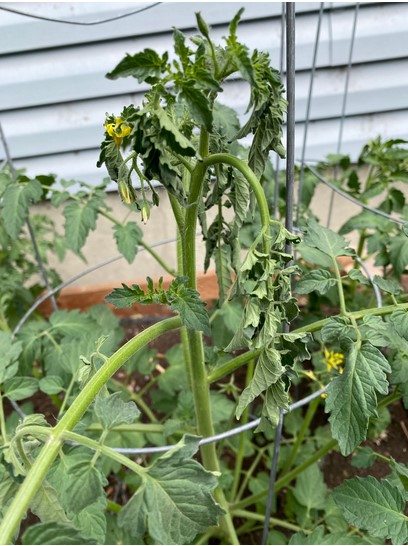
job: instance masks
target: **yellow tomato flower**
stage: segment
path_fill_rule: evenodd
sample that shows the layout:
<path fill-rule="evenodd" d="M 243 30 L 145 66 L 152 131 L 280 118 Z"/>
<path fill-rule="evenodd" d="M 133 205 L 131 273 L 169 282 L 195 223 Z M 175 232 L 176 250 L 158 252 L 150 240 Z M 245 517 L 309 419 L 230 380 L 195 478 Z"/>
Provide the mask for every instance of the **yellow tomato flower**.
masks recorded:
<path fill-rule="evenodd" d="M 124 137 L 128 136 L 131 131 L 131 127 L 120 117 L 116 117 L 115 123 L 109 123 L 105 122 L 104 126 L 106 131 L 114 140 L 116 145 L 119 147 Z"/>
<path fill-rule="evenodd" d="M 344 354 L 340 353 L 336 353 L 332 351 L 328 351 L 325 347 L 324 349 L 324 357 L 323 361 L 326 366 L 327 371 L 336 370 L 341 374 L 343 373 Z"/>

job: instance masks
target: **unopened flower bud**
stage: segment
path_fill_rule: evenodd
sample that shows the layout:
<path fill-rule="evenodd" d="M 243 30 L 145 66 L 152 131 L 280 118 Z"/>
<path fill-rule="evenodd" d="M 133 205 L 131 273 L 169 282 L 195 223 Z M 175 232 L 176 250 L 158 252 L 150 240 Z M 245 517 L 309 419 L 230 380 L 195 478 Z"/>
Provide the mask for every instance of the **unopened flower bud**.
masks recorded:
<path fill-rule="evenodd" d="M 147 202 L 145 201 L 144 201 L 141 207 L 141 217 L 144 224 L 146 224 L 150 216 L 150 208 Z"/>
<path fill-rule="evenodd" d="M 134 203 L 136 200 L 136 194 L 134 188 L 124 180 L 119 180 L 118 183 L 118 190 L 121 197 L 124 202 L 129 205 L 130 204 Z"/>

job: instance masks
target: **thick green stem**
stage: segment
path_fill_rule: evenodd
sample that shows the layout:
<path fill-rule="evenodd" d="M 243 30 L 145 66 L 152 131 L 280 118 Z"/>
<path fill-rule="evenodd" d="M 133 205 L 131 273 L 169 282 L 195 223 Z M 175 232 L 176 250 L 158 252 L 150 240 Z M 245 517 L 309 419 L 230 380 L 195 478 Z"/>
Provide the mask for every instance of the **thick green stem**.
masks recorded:
<path fill-rule="evenodd" d="M 101 436 L 102 443 L 97 442 L 89 438 L 71 431 L 64 431 L 61 436 L 66 441 L 71 441 L 89 448 L 94 451 L 96 455 L 102 454 L 128 468 L 139 475 L 143 475 L 145 473 L 145 469 L 124 455 L 103 444 L 103 439 Z M 104 431 L 103 436 L 106 436 L 107 431 Z"/>
<path fill-rule="evenodd" d="M 304 530 L 301 527 L 279 519 L 271 517 L 269 521 L 271 527 L 279 527 L 297 532 Z M 264 516 L 261 514 L 257 514 L 257 513 L 244 510 L 234 510 L 233 514 L 234 516 L 246 519 L 250 519 L 261 522 L 264 522 Z M 310 533 L 310 531 L 305 531 L 306 533 Z"/>
<path fill-rule="evenodd" d="M 408 310 L 408 303 L 403 304 L 399 304 L 398 307 L 394 305 L 385 306 L 380 308 L 371 308 L 348 313 L 348 317 L 352 317 L 357 320 L 359 320 L 366 316 L 382 316 L 390 314 L 397 309 L 404 309 Z M 305 326 L 296 329 L 291 333 L 312 333 L 321 330 L 324 325 L 330 320 L 335 317 L 340 315 L 336 315 L 333 317 L 329 317 Z"/>
<path fill-rule="evenodd" d="M 200 331 L 187 330 L 191 369 L 192 387 L 198 434 L 205 437 L 214 435 L 214 431 L 211 410 L 210 396 L 205 363 L 202 334 Z M 182 233 L 183 272 L 188 278 L 188 286 L 197 290 L 196 259 L 196 231 L 199 207 L 207 166 L 204 161 L 199 161 L 191 174 L 188 203 L 185 215 L 184 229 Z M 227 512 L 220 522 L 224 532 L 230 543 L 238 544 L 238 540 L 222 489 L 218 487 L 214 493 L 215 498 Z M 207 470 L 219 472 L 220 468 L 214 443 L 202 445 L 200 449 L 204 465 Z M 207 131 L 201 128 L 199 152 L 204 159 L 208 153 L 209 139 Z"/>
<path fill-rule="evenodd" d="M 204 158 L 203 165 L 207 168 L 210 166 L 222 163 L 229 165 L 241 172 L 247 181 L 254 193 L 260 214 L 264 235 L 269 235 L 270 215 L 268 205 L 264 191 L 258 179 L 252 170 L 244 161 L 229 154 L 221 153 L 213 154 Z M 264 250 L 267 254 L 270 249 L 270 242 L 267 237 L 264 237 Z"/>
<path fill-rule="evenodd" d="M 340 314 L 343 316 L 347 316 L 348 314 L 345 302 L 345 298 L 343 288 L 341 276 L 338 263 L 336 259 L 337 258 L 333 258 L 333 264 L 337 281 L 337 288 L 339 297 L 340 307 Z"/>
<path fill-rule="evenodd" d="M 32 500 L 45 478 L 47 473 L 58 454 L 63 443 L 64 433 L 73 429 L 94 399 L 113 374 L 138 350 L 164 333 L 180 327 L 181 323 L 180 317 L 171 317 L 151 326 L 129 341 L 111 356 L 86 385 L 62 418 L 52 431 L 52 435 L 43 447 L 26 477 L 13 501 L 9 507 L 0 526 L 0 544 L 8 544 L 12 539 L 15 532 L 29 507 Z"/>
<path fill-rule="evenodd" d="M 116 432 L 121 433 L 121 432 L 134 433 L 163 433 L 163 425 L 159 424 L 141 423 L 136 423 L 134 424 L 125 424 L 116 426 L 109 430 L 112 432 Z M 101 432 L 103 429 L 101 423 L 93 423 L 85 429 L 89 432 Z"/>
<path fill-rule="evenodd" d="M 2 395 L 0 390 L 0 434 L 3 441 L 2 443 L 4 444 L 8 443 L 7 442 L 6 423 L 5 418 Z"/>
<path fill-rule="evenodd" d="M 213 383 L 222 379 L 227 375 L 232 373 L 251 360 L 257 358 L 261 353 L 263 349 L 259 349 L 255 351 L 249 351 L 231 359 L 231 360 L 223 364 L 214 370 L 207 376 L 207 380 L 209 384 Z"/>
<path fill-rule="evenodd" d="M 170 194 L 169 195 L 169 199 L 173 214 L 176 221 L 177 226 L 180 233 L 183 232 L 184 228 L 184 217 L 185 215 L 183 210 L 174 195 Z M 180 270 L 179 273 L 180 275 Z"/>

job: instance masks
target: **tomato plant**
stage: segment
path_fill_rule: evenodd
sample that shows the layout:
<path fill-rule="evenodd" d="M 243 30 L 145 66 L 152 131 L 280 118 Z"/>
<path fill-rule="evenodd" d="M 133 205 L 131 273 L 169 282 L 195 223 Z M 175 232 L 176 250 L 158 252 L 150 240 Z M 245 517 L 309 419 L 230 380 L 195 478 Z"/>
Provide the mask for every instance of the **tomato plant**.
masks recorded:
<path fill-rule="evenodd" d="M 274 491 L 284 494 L 284 512 L 271 519 L 270 543 L 376 543 L 387 538 L 397 545 L 408 540 L 408 518 L 404 513 L 408 471 L 406 465 L 385 456 L 390 475 L 382 481 L 372 477 L 346 480 L 330 495 L 317 461 L 336 448 L 344 457 L 356 452 L 356 465 L 365 466 L 382 455 L 366 447 L 359 449 L 392 402 L 407 398 L 406 346 L 408 304 L 397 301 L 399 294 L 389 280 L 378 281 L 378 287 L 392 295 L 391 306 L 354 309 L 347 295 L 350 285 L 356 293 L 366 290 L 366 279 L 357 268 L 345 274 L 338 259 L 357 256 L 342 236 L 318 224 L 314 218 L 304 219 L 300 233 L 290 233 L 279 221 L 272 218 L 267 197 L 271 186 L 270 152 L 283 156 L 282 127 L 286 107 L 284 88 L 266 53 L 248 50 L 236 37 L 241 10 L 229 25 L 229 34 L 221 45 L 213 43 L 207 23 L 197 14 L 198 34 L 188 42 L 182 32 L 174 29 L 174 57 L 149 49 L 127 56 L 108 74 L 108 78 L 133 77 L 149 86 L 140 106 L 128 105 L 119 113 L 107 114 L 98 166 L 105 166 L 128 210 L 137 211 L 146 226 L 159 203 L 156 180 L 167 190 L 177 226 L 177 270 L 170 285 L 148 278 L 147 287 L 122 285 L 106 297 L 107 302 L 118 308 L 154 303 L 169 306 L 175 315 L 149 326 L 117 349 L 123 334 L 117 318 L 102 305 L 85 313 L 57 311 L 48 319 L 31 320 L 13 339 L 8 326 L 0 334 L 2 352 L 0 414 L 2 445 L 0 471 L 2 476 L 0 537 L 3 544 L 14 540 L 28 509 L 41 520 L 26 528 L 21 538 L 24 544 L 64 543 L 216 543 L 239 544 L 241 537 L 256 536 L 268 490 L 268 470 L 273 449 L 273 434 L 283 411 L 290 411 L 293 385 L 310 393 L 329 383 L 323 397 L 314 397 L 305 414 L 289 413 L 283 421 L 288 443 L 283 444 Z M 144 239 L 137 222 L 114 220 L 104 202 L 104 186 L 93 189 L 85 185 L 75 195 L 46 186 L 55 204 L 64 206 L 66 245 L 79 253 L 99 213 L 112 220 L 119 249 L 130 262 Z M 8 180 L 3 189 L 3 220 L 12 219 L 11 201 L 18 203 L 18 236 L 30 202 L 42 198 L 41 180 Z M 5 418 L 3 399 L 22 400 L 39 389 L 53 398 L 59 412 L 54 427 L 40 414 L 27 412 L 25 419 Z M 196 233 L 198 224 L 206 246 L 205 269 L 215 262 L 220 297 L 209 310 L 197 290 Z M 250 95 L 246 123 L 241 127 L 235 112 L 216 101 L 229 77 L 240 75 L 249 85 Z M 256 435 L 243 431 L 238 439 L 199 443 L 229 428 L 236 419 L 246 424 L 253 413 L 259 418 Z M 313 320 L 301 307 L 309 294 L 330 295 L 334 314 Z M 171 331 L 180 331 L 181 344 L 166 352 L 166 367 L 158 373 L 157 354 L 148 344 Z M 156 444 L 158 453 L 167 440 L 174 446 L 164 454 L 136 460 L 116 449 Z M 128 388 L 134 371 L 149 377 L 142 391 L 149 394 L 149 402 Z M 111 480 L 126 485 L 122 505 L 109 493 Z M 324 401 L 329 424 L 308 429 Z M 296 262 L 286 249 L 293 243 L 299 256 Z M 252 236 L 250 226 L 259 226 Z"/>

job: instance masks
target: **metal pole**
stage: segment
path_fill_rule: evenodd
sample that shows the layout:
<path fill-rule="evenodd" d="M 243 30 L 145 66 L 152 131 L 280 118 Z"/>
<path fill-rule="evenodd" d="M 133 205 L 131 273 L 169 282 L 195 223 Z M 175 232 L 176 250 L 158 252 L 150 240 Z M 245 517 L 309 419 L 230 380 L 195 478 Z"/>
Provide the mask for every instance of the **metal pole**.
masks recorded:
<path fill-rule="evenodd" d="M 293 232 L 293 226 L 294 188 L 294 172 L 295 150 L 295 2 L 286 2 L 286 60 L 287 90 L 288 109 L 287 116 L 287 149 L 286 172 L 286 211 L 285 226 L 288 231 Z M 285 248 L 286 252 L 290 254 L 292 251 L 292 245 L 288 242 Z"/>

